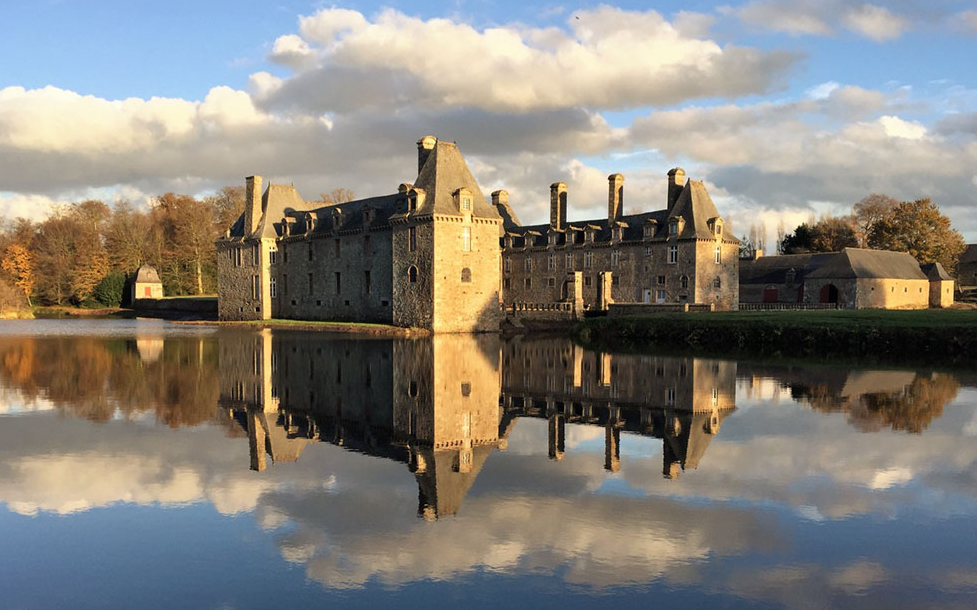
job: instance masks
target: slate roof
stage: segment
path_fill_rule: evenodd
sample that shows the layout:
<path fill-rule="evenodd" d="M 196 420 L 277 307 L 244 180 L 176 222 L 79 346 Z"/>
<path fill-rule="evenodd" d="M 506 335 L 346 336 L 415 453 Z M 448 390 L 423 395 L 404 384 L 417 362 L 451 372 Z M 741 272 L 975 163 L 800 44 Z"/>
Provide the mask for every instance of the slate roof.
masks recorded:
<path fill-rule="evenodd" d="M 288 235 L 307 235 L 310 218 L 312 228 L 311 235 L 363 229 L 366 224 L 371 227 L 386 226 L 392 218 L 407 216 L 407 194 L 400 192 L 335 204 L 324 205 L 320 202 L 304 202 L 293 186 L 270 184 L 262 199 L 263 212 L 257 231 L 251 237 L 281 237 L 286 234 L 283 219 L 289 224 Z M 456 144 L 451 142 L 437 141 L 420 170 L 415 184 L 406 186 L 425 190 L 425 201 L 414 214 L 422 215 L 435 213 L 459 215 L 460 211 L 455 204 L 453 193 L 460 188 L 468 188 L 472 195 L 474 217 L 501 219 L 500 214 L 492 204 L 488 202 L 470 172 Z M 244 214 L 231 226 L 230 237 L 244 237 Z M 373 214 L 368 223 L 364 219 L 367 210 Z"/>
<path fill-rule="evenodd" d="M 794 283 L 802 283 L 806 276 L 821 266 L 838 253 L 805 253 L 799 254 L 761 257 L 755 260 L 740 260 L 739 275 L 740 284 L 787 284 L 787 272 L 794 271 Z"/>
<path fill-rule="evenodd" d="M 142 265 L 137 271 L 135 278 L 135 283 L 161 283 L 160 277 L 157 271 L 154 267 L 147 265 Z"/>
<path fill-rule="evenodd" d="M 709 230 L 708 221 L 721 217 L 702 182 L 690 180 L 686 183 L 670 214 L 667 209 L 621 216 L 616 222 L 623 230 L 622 241 L 636 241 L 644 239 L 644 225 L 654 220 L 654 231 L 650 237 L 661 239 L 668 237 L 669 219 L 677 217 L 685 220 L 684 227 L 678 235 L 678 239 L 714 239 L 715 235 Z M 612 226 L 607 217 L 598 219 L 568 222 L 566 232 L 558 232 L 557 245 L 566 245 L 569 233 L 573 235 L 573 243 L 584 243 L 585 231 L 588 227 L 595 231 L 593 243 L 611 242 L 612 236 Z M 513 247 L 534 246 L 546 246 L 551 225 L 546 223 L 526 226 L 506 225 L 507 234 L 513 236 Z M 725 241 L 739 243 L 729 226 L 723 226 L 722 236 Z"/>
<path fill-rule="evenodd" d="M 817 269 L 806 276 L 810 278 L 839 279 L 871 278 L 876 279 L 927 279 L 916 260 L 909 253 L 880 250 L 845 248 Z"/>
<path fill-rule="evenodd" d="M 937 262 L 920 264 L 920 269 L 930 281 L 948 281 L 952 279 L 941 264 Z"/>
<path fill-rule="evenodd" d="M 977 244 L 967 244 L 966 248 L 959 258 L 959 263 L 962 264 L 973 263 L 977 262 Z"/>

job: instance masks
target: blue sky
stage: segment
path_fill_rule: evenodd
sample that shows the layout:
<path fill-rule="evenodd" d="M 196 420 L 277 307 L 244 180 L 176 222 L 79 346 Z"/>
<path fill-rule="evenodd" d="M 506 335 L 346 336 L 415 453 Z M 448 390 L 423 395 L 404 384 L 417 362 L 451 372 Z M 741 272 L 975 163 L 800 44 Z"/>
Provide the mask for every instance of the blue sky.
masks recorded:
<path fill-rule="evenodd" d="M 507 187 L 523 220 L 544 219 L 548 184 L 561 179 L 571 186 L 571 218 L 600 214 L 607 172 L 623 171 L 633 208 L 658 208 L 665 171 L 677 164 L 708 184 L 715 200 L 740 233 L 756 221 L 797 223 L 814 213 L 839 212 L 873 190 L 902 199 L 932 196 L 971 242 L 977 239 L 977 67 L 977 7 L 962 1 L 751 0 L 746 2 L 618 3 L 613 4 L 496 2 L 415 3 L 203 2 L 134 3 L 58 1 L 5 6 L 5 36 L 0 39 L 0 214 L 42 217 L 54 204 L 89 196 L 142 202 L 166 190 L 203 194 L 252 173 L 295 184 L 307 199 L 340 185 L 364 195 L 387 192 L 411 178 L 413 141 L 428 132 L 459 142 L 485 190 Z"/>

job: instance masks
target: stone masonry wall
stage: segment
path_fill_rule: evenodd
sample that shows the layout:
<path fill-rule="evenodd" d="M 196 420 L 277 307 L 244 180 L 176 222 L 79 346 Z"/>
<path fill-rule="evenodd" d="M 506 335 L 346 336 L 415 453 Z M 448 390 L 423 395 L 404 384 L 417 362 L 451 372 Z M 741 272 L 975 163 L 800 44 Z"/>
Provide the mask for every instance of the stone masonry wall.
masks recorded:
<path fill-rule="evenodd" d="M 499 306 L 499 248 L 498 243 L 499 221 L 475 218 L 452 218 L 446 220 L 435 220 L 433 269 L 434 279 L 434 308 L 433 329 L 437 332 L 498 332 L 501 317 Z M 471 242 L 469 252 L 463 249 L 463 231 L 467 228 L 471 233 Z"/>

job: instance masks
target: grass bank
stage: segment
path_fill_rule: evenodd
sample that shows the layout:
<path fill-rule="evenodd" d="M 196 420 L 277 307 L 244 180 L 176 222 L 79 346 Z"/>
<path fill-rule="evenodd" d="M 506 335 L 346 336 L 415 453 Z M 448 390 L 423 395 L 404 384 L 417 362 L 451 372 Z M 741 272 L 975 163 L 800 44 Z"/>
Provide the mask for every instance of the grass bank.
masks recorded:
<path fill-rule="evenodd" d="M 955 365 L 972 364 L 977 355 L 977 310 L 841 310 L 837 311 L 725 312 L 685 314 L 656 314 L 638 317 L 589 319 L 577 325 L 573 331 L 579 342 L 591 347 L 641 351 L 651 349 L 679 352 L 686 351 L 729 356 L 752 357 L 856 358 L 868 362 L 913 362 Z"/>
<path fill-rule="evenodd" d="M 224 327 L 285 329 L 362 335 L 380 337 L 411 337 L 428 336 L 428 331 L 416 328 L 406 328 L 383 324 L 375 323 L 341 322 L 327 321 L 307 321 L 284 319 L 271 319 L 269 320 L 234 321 L 187 321 L 179 323 L 193 324 L 218 325 Z"/>

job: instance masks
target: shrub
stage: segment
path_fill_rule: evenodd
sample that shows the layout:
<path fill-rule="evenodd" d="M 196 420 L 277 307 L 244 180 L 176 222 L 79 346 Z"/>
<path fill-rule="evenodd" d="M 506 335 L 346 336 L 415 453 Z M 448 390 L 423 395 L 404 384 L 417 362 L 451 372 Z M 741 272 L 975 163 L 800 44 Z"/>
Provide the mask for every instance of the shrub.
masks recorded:
<path fill-rule="evenodd" d="M 106 275 L 96 287 L 93 293 L 94 299 L 104 306 L 109 307 L 117 307 L 121 305 L 126 280 L 125 275 L 117 271 L 113 271 Z"/>

